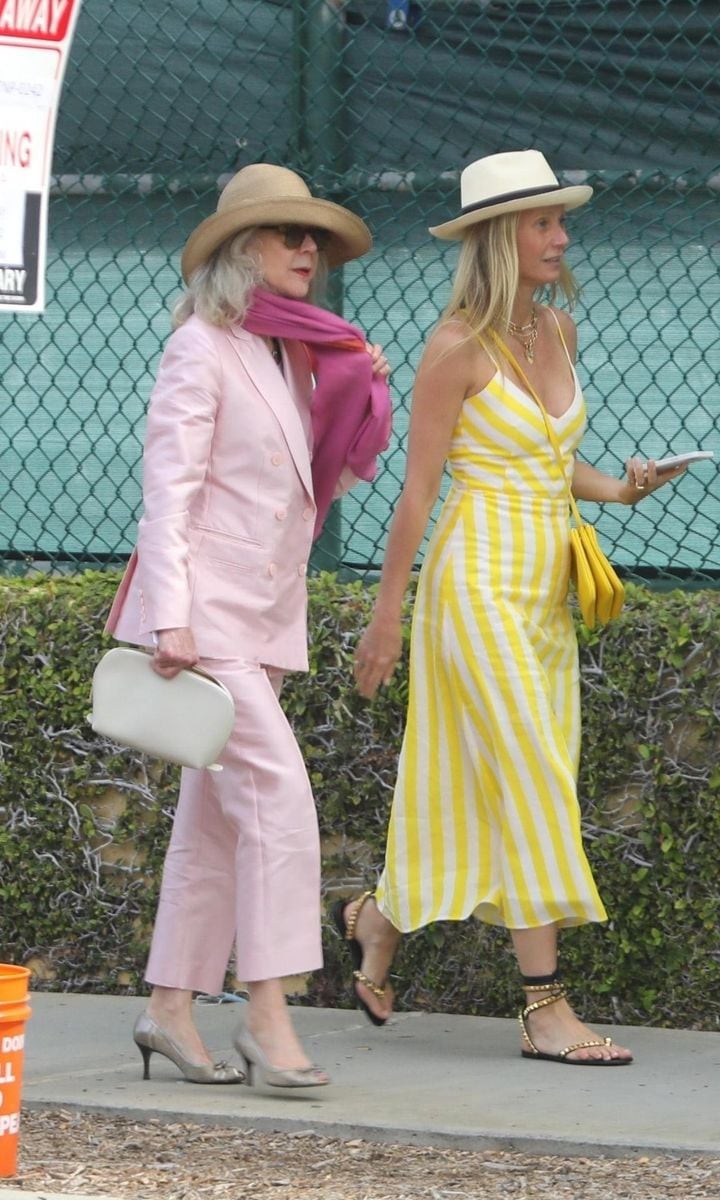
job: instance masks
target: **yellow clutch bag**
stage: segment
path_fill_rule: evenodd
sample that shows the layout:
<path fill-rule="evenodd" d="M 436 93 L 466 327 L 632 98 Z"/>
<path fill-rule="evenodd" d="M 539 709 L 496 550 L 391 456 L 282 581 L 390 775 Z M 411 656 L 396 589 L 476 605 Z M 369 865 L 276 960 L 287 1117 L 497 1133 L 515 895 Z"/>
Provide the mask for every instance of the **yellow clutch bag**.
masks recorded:
<path fill-rule="evenodd" d="M 623 607 L 625 595 L 624 586 L 599 544 L 595 527 L 583 522 L 568 480 L 559 443 L 539 397 L 509 349 L 493 330 L 489 334 L 520 378 L 542 413 L 548 438 L 553 448 L 567 487 L 569 505 L 574 523 L 570 528 L 571 578 L 574 584 L 583 621 L 588 628 L 593 629 L 597 623 L 604 625 L 619 615 Z"/>
<path fill-rule="evenodd" d="M 611 564 L 599 545 L 595 527 L 579 522 L 570 532 L 571 566 L 571 577 L 574 583 L 583 620 L 587 627 L 591 629 L 598 623 L 604 625 L 619 615 L 623 607 L 625 594 L 624 587 Z"/>

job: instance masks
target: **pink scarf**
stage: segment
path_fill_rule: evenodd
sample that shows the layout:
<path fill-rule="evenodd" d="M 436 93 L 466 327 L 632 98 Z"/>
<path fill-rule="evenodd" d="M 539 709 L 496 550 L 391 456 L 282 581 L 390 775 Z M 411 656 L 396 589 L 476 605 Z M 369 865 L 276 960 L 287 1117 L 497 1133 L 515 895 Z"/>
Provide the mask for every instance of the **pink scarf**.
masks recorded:
<path fill-rule="evenodd" d="M 308 303 L 280 296 L 257 288 L 243 322 L 243 327 L 253 334 L 299 340 L 311 348 L 315 381 L 311 412 L 313 439 L 312 475 L 317 514 L 314 537 L 319 536 L 343 468 L 347 466 L 358 478 L 369 481 L 375 478 L 378 454 L 388 447 L 391 428 L 391 411 L 389 390 L 386 380 L 373 372 L 371 356 L 366 352 L 366 339 L 359 329 L 331 312 Z"/>

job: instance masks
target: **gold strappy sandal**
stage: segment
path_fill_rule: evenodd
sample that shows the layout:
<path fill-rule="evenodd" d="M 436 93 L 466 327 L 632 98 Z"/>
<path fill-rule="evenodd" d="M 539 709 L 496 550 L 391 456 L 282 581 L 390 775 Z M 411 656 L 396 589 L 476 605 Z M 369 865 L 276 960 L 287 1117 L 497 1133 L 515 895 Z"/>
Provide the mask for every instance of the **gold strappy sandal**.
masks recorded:
<path fill-rule="evenodd" d="M 377 999 L 384 1000 L 386 993 L 385 988 L 364 974 L 361 969 L 363 956 L 362 946 L 355 937 L 355 928 L 359 914 L 366 901 L 374 896 L 373 891 L 366 891 L 359 897 L 359 901 L 346 922 L 344 911 L 348 901 L 344 900 L 337 901 L 330 911 L 334 923 L 344 941 L 348 942 L 353 968 L 353 980 L 363 984 Z M 358 994 L 353 984 L 353 993 L 356 1003 L 365 1013 L 371 1022 L 377 1026 L 383 1026 L 387 1020 L 376 1015 Z"/>
<path fill-rule="evenodd" d="M 632 1056 L 627 1058 L 602 1058 L 570 1059 L 569 1055 L 579 1050 L 613 1045 L 611 1037 L 592 1039 L 576 1043 L 566 1047 L 555 1055 L 541 1051 L 535 1046 L 528 1029 L 527 1020 L 532 1013 L 567 998 L 567 991 L 555 975 L 544 977 L 523 977 L 523 987 L 529 998 L 531 993 L 546 993 L 539 998 L 529 1003 L 524 1007 L 518 1017 L 522 1032 L 522 1036 L 529 1049 L 522 1049 L 521 1054 L 524 1058 L 541 1060 L 579 1066 L 614 1066 L 627 1065 L 632 1062 Z"/>

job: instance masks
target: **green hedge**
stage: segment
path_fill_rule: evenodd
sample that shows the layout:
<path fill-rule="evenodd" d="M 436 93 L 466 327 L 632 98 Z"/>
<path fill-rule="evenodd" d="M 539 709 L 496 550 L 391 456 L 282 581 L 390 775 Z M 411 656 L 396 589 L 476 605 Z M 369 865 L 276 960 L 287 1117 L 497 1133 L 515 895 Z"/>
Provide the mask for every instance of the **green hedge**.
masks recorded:
<path fill-rule="evenodd" d="M 589 926 L 562 934 L 562 963 L 575 1000 L 589 1019 L 720 1029 L 720 886 L 716 861 L 720 842 L 720 593 L 704 592 L 656 595 L 631 587 L 625 614 L 604 631 L 591 633 L 580 626 L 584 727 L 580 791 L 589 855 L 611 918 L 608 927 Z M 89 572 L 75 577 L 0 579 L 0 687 L 3 697 L 0 815 L 0 954 L 4 960 L 32 965 L 36 987 L 113 992 L 139 989 L 177 784 L 177 771 L 103 742 L 86 723 L 91 672 L 105 644 L 100 632 L 118 577 L 116 573 Z M 283 699 L 306 756 L 318 803 L 323 836 L 325 896 L 349 895 L 375 879 L 382 853 L 406 698 L 406 671 L 370 705 L 352 687 L 350 654 L 371 607 L 368 589 L 323 575 L 310 580 L 312 651 L 311 675 L 289 676 Z M 439 924 L 405 939 L 395 968 L 400 1007 L 508 1016 L 518 1005 L 517 976 L 505 933 L 473 923 Z M 326 969 L 311 978 L 300 1003 L 349 1004 L 345 949 L 331 929 L 326 929 Z"/>

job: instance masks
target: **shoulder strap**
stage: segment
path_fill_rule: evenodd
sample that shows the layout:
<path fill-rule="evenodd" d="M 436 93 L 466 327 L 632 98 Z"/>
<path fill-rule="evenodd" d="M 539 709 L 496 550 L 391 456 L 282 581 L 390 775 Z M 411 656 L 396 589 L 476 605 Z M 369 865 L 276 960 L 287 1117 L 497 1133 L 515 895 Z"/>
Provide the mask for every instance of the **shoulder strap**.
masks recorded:
<path fill-rule="evenodd" d="M 494 330 L 490 327 L 486 332 L 513 369 L 540 410 L 545 426 L 548 439 L 553 449 L 567 489 L 569 504 L 574 518 L 578 525 L 582 524 L 580 512 L 575 500 L 566 472 L 561 449 L 556 435 L 550 423 L 547 413 L 539 396 L 509 348 Z"/>
<path fill-rule="evenodd" d="M 492 347 L 486 340 L 485 333 L 479 334 L 471 330 L 472 335 L 488 356 L 493 365 L 498 372 L 501 369 L 500 364 L 497 360 Z M 467 311 L 463 308 L 459 308 L 453 315 L 467 320 Z"/>
<path fill-rule="evenodd" d="M 552 307 L 548 306 L 548 310 L 555 322 L 560 340 L 564 349 L 566 356 L 571 367 L 574 372 L 574 364 L 572 359 L 558 318 Z"/>

